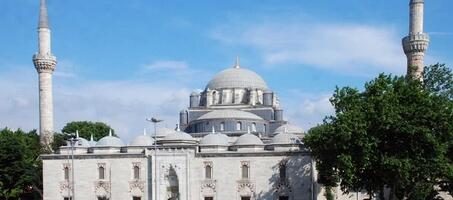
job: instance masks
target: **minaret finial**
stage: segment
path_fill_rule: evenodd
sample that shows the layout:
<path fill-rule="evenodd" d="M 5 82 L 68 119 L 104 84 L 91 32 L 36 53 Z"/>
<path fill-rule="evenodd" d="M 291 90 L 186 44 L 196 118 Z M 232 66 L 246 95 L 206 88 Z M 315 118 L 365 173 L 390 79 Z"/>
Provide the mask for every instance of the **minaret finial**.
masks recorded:
<path fill-rule="evenodd" d="M 239 56 L 236 56 L 236 61 L 234 67 L 235 68 L 240 68 L 240 63 Z"/>
<path fill-rule="evenodd" d="M 79 133 L 77 129 L 76 132 L 76 138 L 79 138 Z"/>
<path fill-rule="evenodd" d="M 180 127 L 179 124 L 176 124 L 176 131 L 180 132 L 178 131 L 180 131 Z"/>
<path fill-rule="evenodd" d="M 38 28 L 49 28 L 48 16 L 47 9 L 46 0 L 41 0 L 40 3 L 40 10 L 39 23 Z"/>
<path fill-rule="evenodd" d="M 90 141 L 94 141 L 93 134 L 91 134 L 90 139 Z"/>
<path fill-rule="evenodd" d="M 113 136 L 112 129 L 109 129 L 109 136 Z"/>

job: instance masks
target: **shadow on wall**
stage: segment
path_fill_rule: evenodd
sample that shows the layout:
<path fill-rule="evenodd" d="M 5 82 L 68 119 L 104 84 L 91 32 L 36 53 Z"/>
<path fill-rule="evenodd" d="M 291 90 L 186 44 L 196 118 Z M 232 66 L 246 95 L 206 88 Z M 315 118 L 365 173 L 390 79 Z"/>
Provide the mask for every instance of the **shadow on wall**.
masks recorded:
<path fill-rule="evenodd" d="M 268 179 L 269 183 L 269 188 L 272 188 L 268 191 L 262 191 L 257 194 L 256 199 L 261 200 L 311 200 L 315 197 L 319 195 L 320 188 L 315 184 L 313 184 L 312 177 L 312 173 L 311 160 L 309 156 L 293 156 L 282 159 L 279 164 L 275 164 L 272 168 L 274 172 L 272 176 Z"/>

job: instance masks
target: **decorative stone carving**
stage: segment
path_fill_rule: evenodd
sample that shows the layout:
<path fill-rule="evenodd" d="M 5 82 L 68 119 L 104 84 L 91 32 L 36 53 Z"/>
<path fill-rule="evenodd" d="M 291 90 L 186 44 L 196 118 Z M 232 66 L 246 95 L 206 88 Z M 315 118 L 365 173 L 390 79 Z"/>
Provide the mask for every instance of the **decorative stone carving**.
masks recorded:
<path fill-rule="evenodd" d="M 201 183 L 201 190 L 203 194 L 211 194 L 216 192 L 216 180 L 210 179 L 206 179 L 208 180 L 202 180 Z"/>
<path fill-rule="evenodd" d="M 64 197 L 68 197 L 72 195 L 72 182 L 66 181 L 62 181 L 61 183 L 60 181 L 59 188 L 60 192 Z"/>
<path fill-rule="evenodd" d="M 109 197 L 110 195 L 111 187 L 111 183 L 108 181 L 95 181 L 94 184 L 95 195 L 99 197 Z"/>
<path fill-rule="evenodd" d="M 238 183 L 238 187 L 237 189 L 238 193 L 243 194 L 250 194 L 250 193 L 254 194 L 255 192 L 255 185 L 252 181 L 248 180 L 239 180 Z"/>
<path fill-rule="evenodd" d="M 130 181 L 129 184 L 130 192 L 132 196 L 143 196 L 143 195 L 145 191 L 145 182 L 143 181 Z"/>

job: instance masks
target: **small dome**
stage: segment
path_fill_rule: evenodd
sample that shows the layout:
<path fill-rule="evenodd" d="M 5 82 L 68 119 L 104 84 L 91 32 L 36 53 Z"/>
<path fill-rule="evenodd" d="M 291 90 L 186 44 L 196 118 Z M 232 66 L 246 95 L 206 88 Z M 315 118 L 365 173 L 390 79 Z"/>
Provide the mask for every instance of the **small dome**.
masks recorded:
<path fill-rule="evenodd" d="M 259 75 L 252 71 L 247 69 L 240 68 L 239 66 L 234 66 L 236 67 L 224 70 L 217 74 L 211 79 L 205 89 L 213 89 L 236 88 L 245 88 L 260 89 L 264 90 L 267 89 L 267 84 Z"/>
<path fill-rule="evenodd" d="M 300 142 L 299 138 L 295 135 L 290 133 L 280 133 L 276 135 L 271 139 L 271 144 L 296 144 L 300 143 Z"/>
<path fill-rule="evenodd" d="M 173 132 L 168 134 L 168 135 L 165 136 L 163 140 L 194 140 L 194 138 L 190 135 L 184 132 L 180 131 L 173 131 Z"/>
<path fill-rule="evenodd" d="M 203 115 L 196 120 L 216 119 L 247 119 L 258 120 L 262 120 L 264 119 L 255 114 L 248 112 L 237 110 L 214 110 Z"/>
<path fill-rule="evenodd" d="M 102 138 L 96 143 L 96 147 L 118 147 L 125 146 L 123 141 L 120 138 L 112 136 L 112 132 L 110 131 L 108 136 L 106 136 Z"/>
<path fill-rule="evenodd" d="M 156 129 L 157 134 L 156 132 L 156 137 L 161 138 L 159 137 L 164 137 L 170 134 L 175 132 L 175 130 L 169 128 L 163 127 L 159 128 Z M 152 133 L 151 136 L 154 137 L 154 133 Z"/>
<path fill-rule="evenodd" d="M 228 140 L 228 136 L 224 135 L 225 134 L 216 133 L 212 133 L 205 136 L 201 139 L 199 144 L 209 146 L 209 145 L 216 146 L 228 146 L 229 144 Z"/>
<path fill-rule="evenodd" d="M 274 132 L 274 134 L 285 133 L 298 134 L 302 134 L 304 133 L 303 129 L 297 126 L 290 124 L 284 124 L 277 128 Z"/>
<path fill-rule="evenodd" d="M 147 135 L 138 135 L 140 136 L 135 137 L 129 146 L 150 146 L 154 144 L 154 139 Z"/>
<path fill-rule="evenodd" d="M 93 135 L 91 135 L 90 140 L 89 142 L 88 140 L 90 147 L 92 147 L 96 146 L 96 143 L 98 142 L 94 141 Z"/>
<path fill-rule="evenodd" d="M 250 133 L 248 133 L 241 136 L 236 140 L 235 145 L 239 146 L 240 145 L 263 145 L 263 143 L 260 138 Z"/>
<path fill-rule="evenodd" d="M 90 147 L 90 145 L 88 141 L 88 140 L 85 139 L 80 137 L 75 138 L 77 139 L 77 141 L 75 147 Z M 69 144 L 68 145 L 69 147 Z"/>

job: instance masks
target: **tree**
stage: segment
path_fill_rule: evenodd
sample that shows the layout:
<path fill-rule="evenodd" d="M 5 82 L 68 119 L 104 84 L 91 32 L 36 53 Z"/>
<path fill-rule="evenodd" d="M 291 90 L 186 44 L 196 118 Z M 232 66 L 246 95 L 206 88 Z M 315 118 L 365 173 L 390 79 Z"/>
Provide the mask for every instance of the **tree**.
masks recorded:
<path fill-rule="evenodd" d="M 6 128 L 0 131 L 0 199 L 12 200 L 13 199 L 42 199 L 42 167 L 39 158 L 41 147 L 39 143 L 39 137 L 36 133 L 36 131 L 31 131 L 26 133 L 21 130 L 13 131 Z"/>
<path fill-rule="evenodd" d="M 94 140 L 98 140 L 108 135 L 110 129 L 111 130 L 112 130 L 113 135 L 115 135 L 113 129 L 108 125 L 102 122 L 80 121 L 73 121 L 75 122 L 70 122 L 65 125 L 62 130 L 62 133 L 71 134 L 69 133 L 74 133 L 78 131 L 80 136 L 86 139 L 90 139 L 91 135 L 93 135 Z M 62 136 L 63 139 L 67 136 Z"/>
<path fill-rule="evenodd" d="M 438 64 L 427 68 L 424 77 L 424 84 L 414 79 L 381 74 L 373 80 L 365 84 L 365 90 L 361 92 L 356 89 L 348 87 L 336 89 L 331 100 L 335 110 L 335 116 L 326 117 L 323 124 L 311 130 L 304 140 L 305 144 L 310 148 L 320 174 L 319 182 L 329 187 L 340 186 L 345 193 L 356 191 L 365 190 L 371 195 L 380 194 L 380 198 L 384 198 L 384 189 L 390 189 L 390 199 L 433 199 L 437 194 L 436 186 L 440 186 L 442 190 L 451 192 L 453 177 L 453 124 L 452 75 L 451 71 L 443 65 Z"/>

